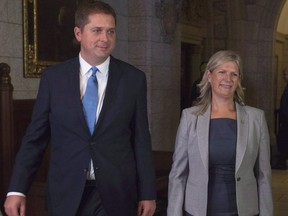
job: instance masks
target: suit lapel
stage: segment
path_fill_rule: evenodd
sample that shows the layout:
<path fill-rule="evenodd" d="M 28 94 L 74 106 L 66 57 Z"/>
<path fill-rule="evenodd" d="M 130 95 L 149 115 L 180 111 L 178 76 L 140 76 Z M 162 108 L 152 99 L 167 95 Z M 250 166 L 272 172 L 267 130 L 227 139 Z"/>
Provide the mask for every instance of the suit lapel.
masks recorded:
<path fill-rule="evenodd" d="M 204 165 L 207 170 L 208 170 L 209 164 L 208 165 L 209 159 L 209 134 L 211 107 L 212 106 L 209 106 L 204 114 L 198 116 L 197 130 L 198 138 L 198 142 L 201 158 Z"/>
<path fill-rule="evenodd" d="M 75 102 L 74 104 L 75 104 L 78 111 L 78 116 L 80 120 L 80 122 L 86 130 L 84 131 L 87 131 L 87 135 L 90 136 L 90 134 L 88 126 L 84 115 L 82 103 L 81 99 L 80 88 L 80 77 L 79 79 L 80 68 L 79 57 L 77 57 L 67 65 L 67 69 L 70 73 L 71 71 L 71 76 L 69 78 L 69 83 L 71 91 L 71 96 Z"/>
<path fill-rule="evenodd" d="M 106 88 L 105 95 L 102 108 L 94 131 L 94 135 L 99 129 L 100 125 L 103 125 L 104 121 L 106 115 L 108 110 L 112 108 L 113 108 L 112 103 L 114 98 L 117 94 L 117 88 L 119 87 L 119 83 L 122 72 L 120 68 L 117 64 L 115 59 L 111 56 L 110 59 L 109 69 L 108 80 Z"/>
<path fill-rule="evenodd" d="M 245 111 L 244 107 L 239 105 L 240 104 L 236 103 L 237 117 L 237 135 L 236 154 L 236 163 L 235 172 L 237 172 L 241 164 L 246 151 L 247 146 L 248 142 L 249 125 L 249 121 L 248 116 Z"/>

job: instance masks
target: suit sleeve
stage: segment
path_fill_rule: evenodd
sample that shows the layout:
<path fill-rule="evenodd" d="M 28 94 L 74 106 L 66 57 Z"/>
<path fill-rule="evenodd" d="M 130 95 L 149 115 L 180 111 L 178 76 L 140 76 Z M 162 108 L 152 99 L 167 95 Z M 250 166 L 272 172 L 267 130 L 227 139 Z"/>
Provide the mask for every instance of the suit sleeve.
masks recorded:
<path fill-rule="evenodd" d="M 33 179 L 41 163 L 45 150 L 50 138 L 49 113 L 49 103 L 48 82 L 44 73 L 41 79 L 38 93 L 36 101 L 33 110 L 31 121 L 24 136 L 19 150 L 17 154 L 9 187 L 8 191 L 19 192 L 26 194 L 31 186 Z"/>
<path fill-rule="evenodd" d="M 273 202 L 272 198 L 271 179 L 270 153 L 270 142 L 269 133 L 267 125 L 264 114 L 262 111 L 261 115 L 261 119 L 260 142 L 258 157 L 256 170 L 258 186 L 259 209 L 260 216 L 273 215 Z"/>
<path fill-rule="evenodd" d="M 152 153 L 151 139 L 149 129 L 147 111 L 147 90 L 145 74 L 143 72 L 141 82 L 139 86 L 138 93 L 136 101 L 133 127 L 134 129 L 133 142 L 134 140 L 134 149 L 137 167 L 138 184 L 138 188 L 139 200 L 156 200 L 155 174 Z"/>
<path fill-rule="evenodd" d="M 185 116 L 185 112 L 183 110 L 182 115 L 178 129 L 176 138 L 175 149 L 173 156 L 173 162 L 171 171 L 169 176 L 168 199 L 168 208 L 167 210 L 168 216 L 182 216 L 183 212 L 183 208 L 185 193 L 186 183 L 188 175 L 188 127 L 187 120 Z"/>

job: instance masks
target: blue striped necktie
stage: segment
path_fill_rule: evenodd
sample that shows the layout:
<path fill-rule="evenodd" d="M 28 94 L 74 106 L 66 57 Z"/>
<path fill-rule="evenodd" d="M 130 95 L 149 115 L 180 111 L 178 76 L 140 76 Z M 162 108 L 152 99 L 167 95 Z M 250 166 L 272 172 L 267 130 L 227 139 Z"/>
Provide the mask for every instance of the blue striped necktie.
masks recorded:
<path fill-rule="evenodd" d="M 86 90 L 84 96 L 82 100 L 83 107 L 85 116 L 91 135 L 93 134 L 96 120 L 96 115 L 98 103 L 98 84 L 97 80 L 96 73 L 98 70 L 98 68 L 94 66 L 90 69 L 92 70 L 92 74 L 89 78 L 87 84 Z"/>

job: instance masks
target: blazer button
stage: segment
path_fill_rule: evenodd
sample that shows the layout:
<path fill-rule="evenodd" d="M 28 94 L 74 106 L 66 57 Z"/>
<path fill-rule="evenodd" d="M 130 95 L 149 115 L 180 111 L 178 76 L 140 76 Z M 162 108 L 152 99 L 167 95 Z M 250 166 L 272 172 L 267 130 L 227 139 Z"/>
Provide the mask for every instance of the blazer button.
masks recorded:
<path fill-rule="evenodd" d="M 88 169 L 86 169 L 82 170 L 86 173 L 88 172 Z"/>
<path fill-rule="evenodd" d="M 99 170 L 99 167 L 94 167 L 94 170 Z"/>
<path fill-rule="evenodd" d="M 237 181 L 240 181 L 242 179 L 239 177 L 238 176 Z"/>

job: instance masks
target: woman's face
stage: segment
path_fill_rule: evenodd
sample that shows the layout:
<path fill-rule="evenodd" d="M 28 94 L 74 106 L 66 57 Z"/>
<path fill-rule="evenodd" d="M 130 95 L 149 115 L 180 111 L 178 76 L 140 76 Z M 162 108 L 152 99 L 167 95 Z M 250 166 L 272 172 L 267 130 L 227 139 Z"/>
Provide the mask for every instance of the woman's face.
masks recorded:
<path fill-rule="evenodd" d="M 240 78 L 239 75 L 239 70 L 237 64 L 233 61 L 229 61 L 217 67 L 212 71 L 208 72 L 208 80 L 210 83 L 212 90 L 212 97 L 215 99 L 219 98 L 220 99 L 226 99 L 233 100 L 234 93 L 237 87 Z"/>

